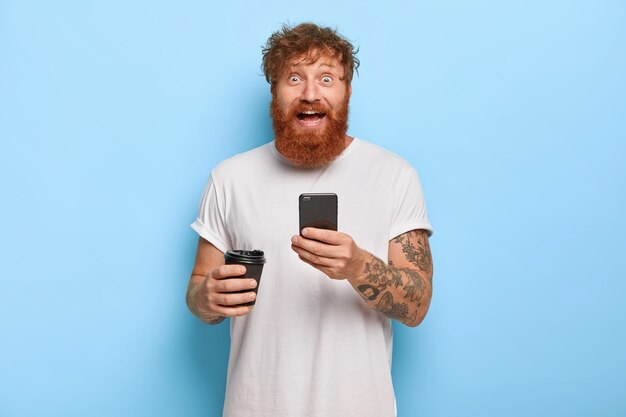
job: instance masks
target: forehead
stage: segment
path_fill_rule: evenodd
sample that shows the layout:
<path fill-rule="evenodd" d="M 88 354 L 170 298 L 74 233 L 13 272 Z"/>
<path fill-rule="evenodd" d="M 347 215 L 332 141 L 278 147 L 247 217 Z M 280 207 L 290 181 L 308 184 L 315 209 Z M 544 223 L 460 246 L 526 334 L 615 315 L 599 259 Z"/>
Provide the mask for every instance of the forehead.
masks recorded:
<path fill-rule="evenodd" d="M 342 65 L 338 55 L 329 51 L 312 50 L 304 54 L 298 55 L 291 58 L 286 61 L 284 69 L 287 71 L 310 66 L 318 68 L 318 67 L 331 70 L 335 70 L 343 72 L 343 65 Z"/>

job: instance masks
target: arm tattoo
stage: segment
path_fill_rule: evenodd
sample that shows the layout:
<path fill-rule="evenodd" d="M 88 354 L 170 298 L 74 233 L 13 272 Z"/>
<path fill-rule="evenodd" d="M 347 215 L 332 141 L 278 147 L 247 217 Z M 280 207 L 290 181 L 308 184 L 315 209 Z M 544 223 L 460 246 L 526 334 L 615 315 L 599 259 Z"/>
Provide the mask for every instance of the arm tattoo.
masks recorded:
<path fill-rule="evenodd" d="M 385 315 L 390 318 L 403 321 L 408 319 L 414 321 L 417 315 L 417 309 L 414 313 L 411 318 L 409 315 L 409 311 L 407 303 L 398 302 L 394 302 L 393 297 L 390 292 L 386 292 L 381 298 L 377 306 L 377 310 Z"/>
<path fill-rule="evenodd" d="M 366 263 L 364 271 L 367 277 L 368 282 L 372 285 L 376 285 L 379 291 L 384 291 L 390 286 L 397 288 L 403 284 L 403 281 L 399 270 L 389 266 L 379 259 L 374 257 L 373 262 Z"/>
<path fill-rule="evenodd" d="M 405 298 L 411 301 L 416 301 L 421 298 L 425 290 L 423 281 L 418 273 L 408 268 L 396 268 L 390 265 L 386 265 L 382 260 L 374 257 L 372 263 L 366 263 L 364 271 L 367 279 L 370 285 L 362 285 L 357 288 L 363 293 L 370 288 L 378 289 L 377 293 L 386 291 L 390 287 L 402 287 L 405 293 Z"/>
<path fill-rule="evenodd" d="M 413 231 L 396 237 L 394 241 L 396 243 L 401 244 L 403 252 L 407 261 L 414 265 L 421 271 L 426 272 L 430 276 L 433 268 L 432 265 L 431 253 L 428 239 L 425 233 Z M 415 239 L 415 245 L 413 242 Z"/>
<path fill-rule="evenodd" d="M 417 272 L 407 268 L 395 268 L 386 264 L 380 259 L 373 257 L 372 262 L 366 263 L 364 271 L 369 284 L 364 284 L 357 287 L 363 298 L 370 301 L 375 301 L 382 292 L 382 296 L 377 305 L 376 309 L 390 318 L 405 321 L 414 319 L 416 315 L 416 310 L 411 317 L 409 312 L 408 303 L 394 302 L 392 294 L 388 290 L 388 289 L 401 287 L 404 292 L 404 296 L 405 300 L 412 302 L 418 301 L 418 306 L 421 305 L 420 301 L 424 294 L 425 288 L 423 281 Z"/>
<path fill-rule="evenodd" d="M 401 245 L 406 261 L 415 267 L 405 268 L 396 267 L 391 260 L 387 264 L 375 257 L 365 264 L 364 271 L 366 283 L 357 286 L 358 294 L 380 312 L 390 318 L 405 322 L 412 322 L 416 320 L 418 312 L 423 302 L 432 278 L 432 265 L 431 254 L 427 236 L 424 232 L 414 231 L 396 237 L 394 243 Z"/>

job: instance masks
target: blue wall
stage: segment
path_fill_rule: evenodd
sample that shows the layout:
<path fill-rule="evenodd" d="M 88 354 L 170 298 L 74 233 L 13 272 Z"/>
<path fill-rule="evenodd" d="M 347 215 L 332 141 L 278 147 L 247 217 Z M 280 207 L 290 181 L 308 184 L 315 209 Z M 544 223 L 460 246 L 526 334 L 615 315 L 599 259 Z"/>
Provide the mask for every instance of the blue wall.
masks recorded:
<path fill-rule="evenodd" d="M 217 416 L 221 413 L 228 348 L 228 326 L 205 327 L 185 310 L 184 296 L 197 238 L 189 227 L 210 169 L 222 159 L 270 140 L 269 92 L 260 70 L 260 47 L 281 22 L 310 20 L 335 26 L 361 46 L 361 71 L 354 83 L 350 132 L 406 156 L 420 171 L 435 232 L 431 240 L 436 266 L 434 301 L 427 320 L 415 330 L 396 325 L 394 375 L 400 416 L 626 416 L 626 320 L 624 251 L 626 167 L 626 4 L 622 1 L 438 1 L 254 2 L 156 1 L 58 2 L 4 0 L 0 2 L 0 231 L 0 416 Z"/>

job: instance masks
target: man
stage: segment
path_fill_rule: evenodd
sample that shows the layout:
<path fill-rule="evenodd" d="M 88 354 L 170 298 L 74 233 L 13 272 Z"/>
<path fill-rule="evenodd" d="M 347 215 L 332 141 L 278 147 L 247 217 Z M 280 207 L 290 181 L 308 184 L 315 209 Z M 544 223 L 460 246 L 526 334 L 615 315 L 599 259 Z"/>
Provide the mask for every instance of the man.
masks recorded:
<path fill-rule="evenodd" d="M 348 105 L 354 68 L 359 68 L 354 47 L 334 30 L 308 23 L 291 28 L 286 26 L 269 38 L 263 53 L 263 68 L 272 93 L 271 111 L 275 141 L 222 162 L 212 172 L 201 201 L 198 219 L 191 226 L 201 235 L 186 299 L 191 312 L 211 325 L 231 316 L 231 342 L 224 416 L 324 416 L 392 416 L 396 414 L 391 376 L 392 318 L 412 327 L 420 324 L 429 307 L 432 288 L 432 263 L 428 240 L 431 230 L 417 173 L 406 161 L 372 144 L 347 135 Z M 339 197 L 338 232 L 305 227 L 301 237 L 298 233 L 298 195 L 307 192 L 335 192 Z M 254 308 L 240 305 L 255 299 L 255 280 L 236 278 L 246 271 L 242 266 L 224 264 L 223 253 L 229 249 L 263 249 L 267 259 Z"/>

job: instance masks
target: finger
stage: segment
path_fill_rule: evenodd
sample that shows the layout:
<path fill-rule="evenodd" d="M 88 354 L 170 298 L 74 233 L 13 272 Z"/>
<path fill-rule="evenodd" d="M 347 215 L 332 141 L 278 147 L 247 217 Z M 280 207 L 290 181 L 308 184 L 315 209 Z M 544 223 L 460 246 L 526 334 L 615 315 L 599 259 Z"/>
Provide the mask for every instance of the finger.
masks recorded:
<path fill-rule="evenodd" d="M 211 276 L 215 279 L 221 279 L 233 277 L 242 276 L 246 273 L 246 268 L 241 265 L 222 265 L 212 270 Z"/>
<path fill-rule="evenodd" d="M 317 240 L 331 245 L 340 245 L 343 241 L 343 237 L 346 235 L 338 231 L 308 227 L 303 229 L 302 234 L 305 238 Z"/>
<path fill-rule="evenodd" d="M 300 259 L 307 261 L 315 267 L 324 267 L 331 266 L 334 260 L 332 258 L 328 258 L 321 256 L 319 256 L 304 249 L 298 246 L 292 245 L 292 249 L 299 255 Z"/>
<path fill-rule="evenodd" d="M 244 293 L 217 293 L 212 296 L 212 304 L 215 304 L 216 307 L 222 307 L 235 306 L 250 302 L 256 300 L 256 294 L 253 292 L 248 292 Z"/>
<path fill-rule="evenodd" d="M 237 278 L 232 278 L 230 279 L 226 279 L 216 280 L 214 288 L 214 292 L 225 293 L 253 289 L 258 285 L 255 279 Z"/>
<path fill-rule="evenodd" d="M 315 240 L 310 239 L 299 236 L 292 236 L 292 244 L 308 252 L 317 256 L 329 258 L 333 258 L 333 254 L 337 249 L 337 247 L 332 245 Z"/>
<path fill-rule="evenodd" d="M 227 317 L 234 317 L 243 316 L 247 314 L 252 310 L 252 306 L 225 307 L 222 306 L 216 306 L 213 310 L 217 314 Z"/>

